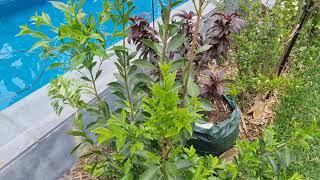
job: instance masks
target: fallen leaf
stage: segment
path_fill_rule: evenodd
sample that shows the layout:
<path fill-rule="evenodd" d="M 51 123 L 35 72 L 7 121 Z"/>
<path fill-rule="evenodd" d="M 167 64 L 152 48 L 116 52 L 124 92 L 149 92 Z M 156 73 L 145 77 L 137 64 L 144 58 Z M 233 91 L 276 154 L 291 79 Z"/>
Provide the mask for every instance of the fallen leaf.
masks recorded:
<path fill-rule="evenodd" d="M 266 104 L 261 101 L 255 101 L 254 105 L 247 111 L 247 114 L 249 114 L 253 112 L 257 109 L 260 108 L 260 107 L 265 105 Z"/>

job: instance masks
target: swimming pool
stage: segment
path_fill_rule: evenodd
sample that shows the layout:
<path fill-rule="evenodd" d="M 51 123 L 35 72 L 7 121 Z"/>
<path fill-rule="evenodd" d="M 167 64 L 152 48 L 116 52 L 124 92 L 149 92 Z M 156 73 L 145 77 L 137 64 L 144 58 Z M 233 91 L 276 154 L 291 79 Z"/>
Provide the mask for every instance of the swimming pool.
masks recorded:
<path fill-rule="evenodd" d="M 26 24 L 31 25 L 28 19 L 37 12 L 39 13 L 44 12 L 48 13 L 54 24 L 60 24 L 63 20 L 63 14 L 56 9 L 52 7 L 50 3 L 46 0 L 0 0 L 0 111 L 11 105 L 50 82 L 51 80 L 64 73 L 64 71 L 59 69 L 49 70 L 48 69 L 49 64 L 57 60 L 56 59 L 52 59 L 44 61 L 40 59 L 37 53 L 28 53 L 27 51 L 36 40 L 28 36 L 16 37 L 15 35 L 19 33 L 19 25 Z M 133 0 L 137 8 L 134 13 L 136 15 L 144 13 L 149 14 L 151 20 L 152 12 L 152 0 Z M 99 12 L 102 8 L 103 0 L 87 0 L 84 10 L 88 13 L 91 12 Z M 154 0 L 155 13 L 155 17 L 159 17 L 160 13 L 160 6 L 158 0 Z M 102 27 L 104 31 L 112 31 L 112 26 L 105 25 Z M 61 0 L 65 2 L 67 0 Z"/>

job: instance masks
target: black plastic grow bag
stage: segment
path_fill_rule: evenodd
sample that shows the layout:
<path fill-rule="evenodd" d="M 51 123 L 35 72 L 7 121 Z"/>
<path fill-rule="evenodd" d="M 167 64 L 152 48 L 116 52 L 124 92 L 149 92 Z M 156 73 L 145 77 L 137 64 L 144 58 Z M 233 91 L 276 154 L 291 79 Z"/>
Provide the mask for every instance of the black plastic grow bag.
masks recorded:
<path fill-rule="evenodd" d="M 196 149 L 199 154 L 204 155 L 212 154 L 212 155 L 216 156 L 220 155 L 226 151 L 234 146 L 237 139 L 239 133 L 240 111 L 235 102 L 231 96 L 225 96 L 225 98 L 232 110 L 230 118 L 219 123 L 215 124 L 206 122 L 202 123 L 196 123 L 193 132 L 192 138 L 187 141 L 187 146 L 192 146 Z"/>

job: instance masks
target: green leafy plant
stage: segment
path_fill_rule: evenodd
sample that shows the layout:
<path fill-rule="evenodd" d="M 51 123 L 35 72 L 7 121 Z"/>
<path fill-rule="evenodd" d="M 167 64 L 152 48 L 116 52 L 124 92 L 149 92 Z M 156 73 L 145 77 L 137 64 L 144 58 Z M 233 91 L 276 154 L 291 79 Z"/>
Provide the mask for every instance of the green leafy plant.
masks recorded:
<path fill-rule="evenodd" d="M 267 77 L 272 76 L 276 73 L 279 59 L 282 50 L 282 46 L 286 39 L 290 34 L 290 30 L 294 27 L 295 19 L 299 11 L 299 1 L 293 0 L 286 0 L 284 1 L 277 1 L 272 8 L 268 8 L 259 2 L 253 2 L 241 3 L 240 11 L 247 23 L 247 26 L 241 31 L 240 35 L 235 35 L 233 36 L 235 44 L 233 49 L 234 51 L 235 60 L 238 64 L 239 74 L 247 79 L 255 77 L 259 74 Z"/>
<path fill-rule="evenodd" d="M 261 177 L 268 178 L 272 178 L 279 173 L 283 172 L 289 166 L 292 161 L 291 154 L 287 147 L 280 149 L 279 144 L 274 137 L 274 131 L 267 130 L 264 137 L 251 143 L 244 141 L 238 143 L 237 146 L 240 152 L 236 162 L 238 169 L 243 173 L 238 176 L 245 178 Z M 253 156 L 251 155 L 256 154 Z"/>
<path fill-rule="evenodd" d="M 304 141 L 308 140 L 308 136 L 306 132 L 302 132 L 304 138 L 300 138 L 303 136 L 292 136 L 291 141 L 283 143 L 279 142 L 275 137 L 276 135 L 275 131 L 271 127 L 264 132 L 263 137 L 252 142 L 244 141 L 238 141 L 236 146 L 239 151 L 239 155 L 235 159 L 233 168 L 237 169 L 233 175 L 240 179 L 248 179 L 252 178 L 267 179 L 304 179 L 304 177 L 300 174 L 288 171 L 289 168 L 294 160 L 294 155 L 296 155 L 292 150 L 293 146 L 295 146 L 299 144 L 298 140 L 300 139 Z"/>
<path fill-rule="evenodd" d="M 51 37 L 39 31 L 33 30 L 24 25 L 20 26 L 21 32 L 17 35 L 29 35 L 40 40 L 34 44 L 31 50 L 42 49 L 41 58 L 55 57 L 59 60 L 60 54 L 64 54 L 65 56 L 70 57 L 70 62 L 58 62 L 51 65 L 51 68 L 60 67 L 64 65 L 68 67 L 68 69 L 77 71 L 81 74 L 81 78 L 87 85 L 85 91 L 85 93 L 93 94 L 98 101 L 99 106 L 97 110 L 107 118 L 108 118 L 108 108 L 99 95 L 96 85 L 96 82 L 102 73 L 101 66 L 105 61 L 110 58 L 110 54 L 105 51 L 106 47 L 106 39 L 102 32 L 97 27 L 98 24 L 103 24 L 105 20 L 102 12 L 97 21 L 92 13 L 88 16 L 83 12 L 82 7 L 83 3 L 70 3 L 66 4 L 61 2 L 51 1 L 52 5 L 56 8 L 62 11 L 65 15 L 66 19 L 65 23 L 60 25 L 59 27 L 55 27 L 51 22 L 50 18 L 45 12 L 40 16 L 37 14 L 30 19 L 36 26 L 45 26 L 53 31 L 55 36 Z M 106 12 L 110 11 L 109 6 L 105 5 L 103 10 Z M 81 105 L 74 104 L 73 107 L 77 109 L 82 108 Z"/>
<path fill-rule="evenodd" d="M 174 87 L 176 73 L 170 73 L 170 65 L 159 65 L 162 73 L 162 80 L 158 83 L 153 84 L 151 90 L 151 98 L 145 98 L 142 108 L 146 115 L 146 121 L 142 123 L 134 123 L 136 122 L 127 123 L 126 112 L 123 110 L 120 117 L 112 115 L 111 119 L 106 123 L 106 128 L 98 128 L 92 131 L 97 134 L 99 144 L 114 141 L 117 149 L 112 153 L 113 161 L 120 162 L 124 168 L 121 176 L 128 178 L 157 178 L 166 179 L 173 178 L 179 175 L 176 163 L 177 163 L 182 152 L 183 146 L 185 139 L 185 135 L 192 135 L 192 123 L 196 121 L 200 116 L 197 112 L 201 110 L 196 99 L 191 99 L 188 108 L 179 108 L 179 104 L 180 100 L 178 94 L 178 89 Z"/>

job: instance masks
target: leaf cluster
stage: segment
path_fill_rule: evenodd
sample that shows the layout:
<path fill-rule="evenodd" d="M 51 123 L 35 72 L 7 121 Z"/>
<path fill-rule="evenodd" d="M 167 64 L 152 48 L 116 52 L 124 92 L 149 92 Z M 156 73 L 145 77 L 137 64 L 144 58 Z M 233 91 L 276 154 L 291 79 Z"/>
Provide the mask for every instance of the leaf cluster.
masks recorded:
<path fill-rule="evenodd" d="M 224 96 L 226 91 L 225 84 L 235 83 L 235 81 L 228 79 L 224 79 L 224 71 L 222 70 L 216 73 L 211 72 L 213 71 L 207 70 L 203 73 L 209 77 L 202 83 L 201 94 L 200 94 L 202 97 L 207 99 L 215 103 L 219 111 L 226 111 L 227 109 L 226 105 L 225 104 Z"/>
<path fill-rule="evenodd" d="M 239 34 L 241 29 L 245 27 L 246 26 L 246 22 L 236 13 L 228 13 L 216 12 L 209 16 L 204 20 L 204 24 L 212 23 L 212 26 L 208 27 L 204 38 L 204 44 L 208 44 L 212 47 L 205 52 L 204 52 L 202 60 L 206 61 L 206 59 L 211 60 L 215 58 L 217 58 L 221 56 L 226 56 L 230 48 L 231 44 L 230 34 L 232 33 Z"/>
<path fill-rule="evenodd" d="M 147 20 L 140 16 L 135 16 L 130 18 L 130 22 L 131 20 L 132 24 L 130 27 L 130 31 L 127 39 L 128 43 L 132 43 L 137 46 L 136 47 L 137 51 L 141 51 L 140 58 L 147 59 L 151 61 L 154 65 L 157 58 L 156 56 L 157 56 L 156 52 L 154 50 L 143 43 L 143 40 L 150 40 L 156 43 L 159 43 L 158 34 L 150 25 L 150 24 Z"/>

